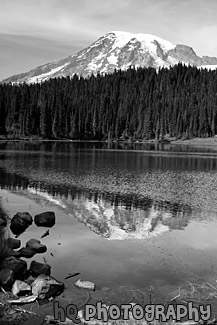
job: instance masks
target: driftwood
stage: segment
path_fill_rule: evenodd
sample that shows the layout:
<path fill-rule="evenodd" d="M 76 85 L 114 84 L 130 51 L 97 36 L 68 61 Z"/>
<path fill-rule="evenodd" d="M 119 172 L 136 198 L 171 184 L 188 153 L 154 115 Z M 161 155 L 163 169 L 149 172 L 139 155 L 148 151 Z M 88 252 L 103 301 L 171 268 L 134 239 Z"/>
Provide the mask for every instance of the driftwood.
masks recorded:
<path fill-rule="evenodd" d="M 41 239 L 49 235 L 49 230 L 44 231 L 46 232 L 41 236 Z"/>
<path fill-rule="evenodd" d="M 27 296 L 21 297 L 17 299 L 12 299 L 10 300 L 9 298 L 8 303 L 13 304 L 25 304 L 35 302 L 38 297 L 35 295 L 30 295 L 32 296 Z"/>
<path fill-rule="evenodd" d="M 77 273 L 72 273 L 71 275 L 71 273 L 66 276 L 65 279 L 67 279 L 73 277 L 74 277 L 80 274 L 81 273 L 75 272 Z"/>

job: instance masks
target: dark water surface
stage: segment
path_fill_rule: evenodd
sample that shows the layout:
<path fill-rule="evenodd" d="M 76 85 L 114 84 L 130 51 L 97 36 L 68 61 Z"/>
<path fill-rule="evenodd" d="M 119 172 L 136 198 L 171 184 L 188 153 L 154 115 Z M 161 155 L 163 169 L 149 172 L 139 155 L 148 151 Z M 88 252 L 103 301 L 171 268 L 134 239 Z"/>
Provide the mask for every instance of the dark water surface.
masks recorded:
<path fill-rule="evenodd" d="M 55 209 L 58 220 L 50 235 L 43 240 L 50 249 L 45 257 L 52 266 L 53 274 L 62 280 L 68 272 L 76 271 L 81 272 L 83 278 L 93 281 L 102 286 L 131 286 L 136 288 L 155 286 L 167 288 L 171 286 L 177 287 L 182 283 L 187 281 L 202 282 L 217 278 L 217 260 L 216 256 L 217 234 L 217 150 L 213 148 L 203 148 L 166 144 L 117 144 L 95 143 L 53 142 L 33 143 L 13 142 L 0 144 L 0 182 L 3 207 L 7 195 L 5 190 L 19 197 L 17 206 L 24 200 L 40 202 L 42 208 Z M 33 227 L 20 237 L 24 240 L 39 236 L 39 228 Z M 55 258 L 51 259 L 50 251 L 55 252 Z M 60 240 L 62 245 L 57 245 Z"/>

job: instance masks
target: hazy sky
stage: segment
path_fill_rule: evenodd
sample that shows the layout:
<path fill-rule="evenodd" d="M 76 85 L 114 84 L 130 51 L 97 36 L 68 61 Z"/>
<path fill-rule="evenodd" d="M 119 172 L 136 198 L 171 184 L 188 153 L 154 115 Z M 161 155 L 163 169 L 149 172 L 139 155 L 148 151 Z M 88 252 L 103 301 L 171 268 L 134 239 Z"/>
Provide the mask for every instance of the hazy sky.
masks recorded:
<path fill-rule="evenodd" d="M 153 34 L 175 43 L 180 43 L 192 46 L 198 55 L 204 55 L 217 56 L 217 0 L 99 0 L 0 0 L 0 80 L 14 74 L 27 71 L 38 66 L 73 54 L 86 47 L 108 31 L 119 30 L 137 33 L 137 32 Z"/>

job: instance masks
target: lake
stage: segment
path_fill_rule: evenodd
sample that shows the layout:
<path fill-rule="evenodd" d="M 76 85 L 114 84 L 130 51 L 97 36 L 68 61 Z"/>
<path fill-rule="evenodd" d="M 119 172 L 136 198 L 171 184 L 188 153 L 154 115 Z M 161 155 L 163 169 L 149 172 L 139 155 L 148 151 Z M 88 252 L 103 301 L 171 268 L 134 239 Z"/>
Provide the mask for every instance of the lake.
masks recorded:
<path fill-rule="evenodd" d="M 48 251 L 43 255 L 33 257 L 39 261 L 45 260 L 52 266 L 52 275 L 68 284 L 65 276 L 71 272 L 79 272 L 82 279 L 92 281 L 100 288 L 107 287 L 113 290 L 120 288 L 133 288 L 145 291 L 155 288 L 160 295 L 174 297 L 178 292 L 178 288 L 190 283 L 200 284 L 205 282 L 214 283 L 217 278 L 217 150 L 211 147 L 205 148 L 168 144 L 141 144 L 82 142 L 4 142 L 0 143 L 0 195 L 3 206 L 11 217 L 18 211 L 29 211 L 32 216 L 40 212 L 51 210 L 56 213 L 56 225 L 50 229 L 50 235 L 41 240 L 48 246 Z M 23 246 L 29 238 L 39 238 L 46 230 L 33 225 L 20 236 Z M 77 279 L 72 278 L 70 284 Z"/>

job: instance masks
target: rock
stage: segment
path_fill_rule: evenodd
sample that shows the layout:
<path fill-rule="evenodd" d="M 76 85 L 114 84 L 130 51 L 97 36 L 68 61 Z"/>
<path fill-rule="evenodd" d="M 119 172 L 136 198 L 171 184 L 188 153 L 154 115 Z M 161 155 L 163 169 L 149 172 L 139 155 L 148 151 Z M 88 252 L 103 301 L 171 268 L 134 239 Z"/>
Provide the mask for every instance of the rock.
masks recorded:
<path fill-rule="evenodd" d="M 7 241 L 8 247 L 12 249 L 18 249 L 20 247 L 21 243 L 22 242 L 18 239 L 14 238 L 8 238 Z"/>
<path fill-rule="evenodd" d="M 32 283 L 32 281 L 33 283 L 35 279 L 36 278 L 30 275 L 25 281 L 27 284 L 31 285 Z"/>
<path fill-rule="evenodd" d="M 27 212 L 19 212 L 12 218 L 10 228 L 13 234 L 17 235 L 22 233 L 23 232 L 31 225 L 33 220 L 32 221 L 32 216 Z"/>
<path fill-rule="evenodd" d="M 64 289 L 64 285 L 63 283 L 58 281 L 54 278 L 46 275 L 40 274 L 32 284 L 32 293 L 33 295 L 37 295 L 39 299 L 48 299 L 48 298 L 56 296 L 62 293 Z"/>
<path fill-rule="evenodd" d="M 20 218 L 25 221 L 28 225 L 31 225 L 33 223 L 33 219 L 31 215 L 27 212 L 18 212 L 15 216 L 19 217 Z"/>
<path fill-rule="evenodd" d="M 79 288 L 84 289 L 90 290 L 94 291 L 95 289 L 95 284 L 92 282 L 88 281 L 84 281 L 80 279 L 76 281 L 74 285 Z"/>
<path fill-rule="evenodd" d="M 13 283 L 14 277 L 14 273 L 11 269 L 7 268 L 5 268 L 0 271 L 0 284 L 7 287 L 9 286 L 10 287 Z"/>
<path fill-rule="evenodd" d="M 42 244 L 41 243 L 39 240 L 35 239 L 31 239 L 26 243 L 26 247 L 28 247 L 32 249 L 37 253 L 43 253 L 47 251 L 47 249 L 46 245 Z"/>
<path fill-rule="evenodd" d="M 21 257 L 21 253 L 18 251 L 16 251 L 12 249 L 10 250 L 9 250 L 8 254 L 9 256 L 13 256 L 17 258 Z"/>
<path fill-rule="evenodd" d="M 47 264 L 40 263 L 35 261 L 32 261 L 30 267 L 30 271 L 34 277 L 34 275 L 37 276 L 42 274 L 46 275 L 50 275 L 51 270 L 51 266 Z"/>
<path fill-rule="evenodd" d="M 6 227 L 7 223 L 8 222 L 4 219 L 0 217 L 0 227 Z"/>
<path fill-rule="evenodd" d="M 27 268 L 27 264 L 24 260 L 16 258 L 12 256 L 10 257 L 5 258 L 2 262 L 1 268 L 7 268 L 11 269 L 14 273 L 15 277 L 20 275 L 24 273 Z"/>
<path fill-rule="evenodd" d="M 22 281 L 18 280 L 16 280 L 13 285 L 12 290 L 12 292 L 15 296 L 18 295 L 24 296 L 25 294 L 29 294 L 31 293 L 31 289 L 30 285 Z"/>
<path fill-rule="evenodd" d="M 55 216 L 54 212 L 50 211 L 45 212 L 41 213 L 37 215 L 36 214 L 34 220 L 36 225 L 39 227 L 49 227 L 49 228 L 53 226 L 55 223 Z"/>
<path fill-rule="evenodd" d="M 19 252 L 21 257 L 29 258 L 33 257 L 36 253 L 32 248 L 28 247 L 24 247 L 22 248 L 17 252 Z"/>

